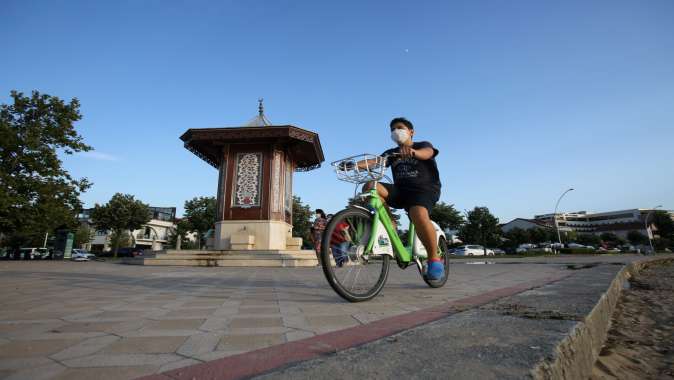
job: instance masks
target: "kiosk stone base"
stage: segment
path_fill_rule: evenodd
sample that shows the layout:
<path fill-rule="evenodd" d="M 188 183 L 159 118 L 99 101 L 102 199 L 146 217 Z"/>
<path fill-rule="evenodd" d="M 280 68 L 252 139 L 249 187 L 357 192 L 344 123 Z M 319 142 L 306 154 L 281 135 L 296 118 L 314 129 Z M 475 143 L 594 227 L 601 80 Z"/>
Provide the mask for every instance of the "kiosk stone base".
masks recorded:
<path fill-rule="evenodd" d="M 204 266 L 213 267 L 217 266 L 226 267 L 314 267 L 319 265 L 314 250 L 297 250 L 293 251 L 283 250 L 253 251 L 221 250 L 167 250 L 158 252 L 155 258 L 133 259 L 124 260 L 125 263 L 152 266 Z"/>

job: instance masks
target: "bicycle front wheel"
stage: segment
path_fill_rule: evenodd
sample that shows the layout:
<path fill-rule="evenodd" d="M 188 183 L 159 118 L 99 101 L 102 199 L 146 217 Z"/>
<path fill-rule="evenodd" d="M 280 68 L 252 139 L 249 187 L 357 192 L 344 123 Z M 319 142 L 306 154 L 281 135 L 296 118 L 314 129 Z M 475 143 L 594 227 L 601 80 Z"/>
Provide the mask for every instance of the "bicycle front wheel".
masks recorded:
<path fill-rule="evenodd" d="M 351 302 L 367 301 L 375 297 L 382 290 L 388 275 L 390 257 L 386 255 L 373 255 L 366 250 L 370 237 L 374 232 L 374 216 L 367 211 L 357 208 L 347 208 L 334 215 L 328 224 L 323 235 L 321 247 L 321 262 L 324 273 L 328 282 L 335 292 L 345 299 Z"/>

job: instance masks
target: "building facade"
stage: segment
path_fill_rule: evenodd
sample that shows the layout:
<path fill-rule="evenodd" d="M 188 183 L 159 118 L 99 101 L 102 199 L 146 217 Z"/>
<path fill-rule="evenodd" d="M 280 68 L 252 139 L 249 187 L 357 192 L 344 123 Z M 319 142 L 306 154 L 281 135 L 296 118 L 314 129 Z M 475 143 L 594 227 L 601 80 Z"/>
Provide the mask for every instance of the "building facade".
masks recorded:
<path fill-rule="evenodd" d="M 132 231 L 132 245 L 134 248 L 150 250 L 160 250 L 164 249 L 171 235 L 176 229 L 176 207 L 150 207 L 151 216 L 151 220 L 139 229 Z M 93 252 L 101 252 L 111 250 L 111 231 L 100 231 L 96 230 L 91 221 L 91 213 L 93 209 L 85 209 L 78 215 L 78 219 L 81 224 L 89 226 L 94 232 L 89 244 L 83 247 Z"/>
<path fill-rule="evenodd" d="M 578 233 L 595 234 L 599 235 L 607 232 L 612 233 L 624 239 L 630 231 L 636 231 L 648 236 L 649 228 L 653 234 L 657 235 L 657 229 L 652 223 L 652 214 L 658 210 L 640 208 L 606 212 L 591 213 L 584 211 L 565 213 L 535 215 L 533 221 L 554 227 L 556 216 L 558 228 L 562 232 L 567 232 L 574 231 Z M 669 215 L 674 217 L 674 212 L 668 211 Z M 650 219 L 647 228 L 646 221 L 647 216 Z"/>

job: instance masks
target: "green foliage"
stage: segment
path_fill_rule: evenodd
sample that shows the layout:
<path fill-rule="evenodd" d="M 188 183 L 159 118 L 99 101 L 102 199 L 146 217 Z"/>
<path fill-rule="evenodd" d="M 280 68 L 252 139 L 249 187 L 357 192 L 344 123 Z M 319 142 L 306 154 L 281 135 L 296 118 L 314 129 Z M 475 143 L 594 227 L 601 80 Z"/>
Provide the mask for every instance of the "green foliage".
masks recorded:
<path fill-rule="evenodd" d="M 216 197 L 196 197 L 191 200 L 186 201 L 184 205 L 185 210 L 184 215 L 184 227 L 186 231 L 196 233 L 198 237 L 197 242 L 197 246 L 200 250 L 205 235 L 210 229 L 214 228 L 216 216 Z"/>
<path fill-rule="evenodd" d="M 501 246 L 504 248 L 508 248 L 513 249 L 517 247 L 522 244 L 529 243 L 531 242 L 530 230 L 526 230 L 521 228 L 516 227 L 503 234 L 503 236 L 505 239 Z"/>
<path fill-rule="evenodd" d="M 670 249 L 670 250 L 674 249 L 674 240 L 669 239 L 665 238 L 656 238 L 654 239 L 653 240 L 653 245 L 655 250 L 658 251 L 663 251 L 666 249 Z"/>
<path fill-rule="evenodd" d="M 431 212 L 430 217 L 435 222 L 444 230 L 446 229 L 457 230 L 462 226 L 465 221 L 463 216 L 461 215 L 459 211 L 455 209 L 453 204 L 447 204 L 444 202 L 440 202 L 435 204 Z"/>
<path fill-rule="evenodd" d="M 74 240 L 73 247 L 80 248 L 84 245 L 90 243 L 94 236 L 94 232 L 89 226 L 85 224 L 81 224 L 77 229 L 74 234 Z"/>
<path fill-rule="evenodd" d="M 30 97 L 12 90 L 13 104 L 0 104 L 0 235 L 4 235 L 10 245 L 41 245 L 46 231 L 52 233 L 59 228 L 74 228 L 77 224 L 76 215 L 81 209 L 80 194 L 92 185 L 86 178 L 73 179 L 63 167 L 58 155 L 91 150 L 91 147 L 83 143 L 83 138 L 75 131 L 74 123 L 81 119 L 78 99 L 73 99 L 67 104 L 59 98 L 33 91 Z"/>
<path fill-rule="evenodd" d="M 619 237 L 613 233 L 607 232 L 600 234 L 600 238 L 602 241 L 604 243 L 611 246 L 616 246 L 621 245 L 625 243 L 624 239 L 623 239 Z"/>
<path fill-rule="evenodd" d="M 568 231 L 561 233 L 561 238 L 563 243 L 567 243 L 577 241 L 578 237 L 578 233 L 574 230 L 570 231 Z M 551 241 L 555 241 L 555 237 L 549 240 Z"/>
<path fill-rule="evenodd" d="M 594 250 L 587 248 L 562 248 L 558 251 L 562 254 L 594 254 L 598 252 Z"/>
<path fill-rule="evenodd" d="M 475 207 L 473 210 L 468 212 L 466 219 L 466 223 L 460 228 L 459 237 L 464 243 L 471 244 L 480 244 L 484 246 L 496 246 L 500 244 L 501 231 L 498 218 L 491 214 L 487 207 Z"/>
<path fill-rule="evenodd" d="M 650 223 L 654 224 L 657 230 L 656 234 L 662 238 L 674 240 L 674 222 L 672 218 L 668 212 L 664 211 L 656 211 L 649 220 Z"/>
<path fill-rule="evenodd" d="M 598 246 L 602 243 L 600 237 L 594 234 L 579 234 L 576 240 L 575 240 L 578 244 L 594 246 Z"/>
<path fill-rule="evenodd" d="M 112 232 L 110 236 L 110 244 L 114 247 L 115 251 L 115 258 L 116 256 L 118 248 L 124 248 L 132 246 L 131 234 L 127 231 L 123 230 L 118 230 Z"/>
<path fill-rule="evenodd" d="M 627 237 L 628 241 L 633 245 L 637 245 L 648 244 L 649 240 L 647 236 L 638 231 L 634 230 L 628 232 Z"/>
<path fill-rule="evenodd" d="M 151 218 L 151 213 L 148 205 L 138 200 L 135 200 L 133 195 L 116 193 L 107 204 L 103 205 L 96 204 L 91 214 L 91 219 L 97 230 L 110 230 L 114 235 L 121 236 L 121 231 L 126 231 L 130 234 L 133 230 L 138 229 L 148 222 Z M 116 258 L 121 239 L 117 239 L 116 244 L 113 242 L 114 255 Z"/>
<path fill-rule="evenodd" d="M 177 241 L 179 235 L 181 238 L 181 249 L 198 249 L 200 243 L 192 241 L 187 237 L 190 232 L 189 229 L 189 223 L 185 220 L 181 220 L 176 223 L 176 228 L 170 231 L 169 238 L 168 236 L 167 246 L 175 249 L 177 246 Z"/>
<path fill-rule="evenodd" d="M 303 240 L 303 245 L 308 244 L 312 241 L 311 236 L 311 223 L 310 219 L 313 212 L 310 206 L 302 204 L 301 198 L 297 196 L 293 196 L 292 213 L 293 237 L 301 237 Z"/>

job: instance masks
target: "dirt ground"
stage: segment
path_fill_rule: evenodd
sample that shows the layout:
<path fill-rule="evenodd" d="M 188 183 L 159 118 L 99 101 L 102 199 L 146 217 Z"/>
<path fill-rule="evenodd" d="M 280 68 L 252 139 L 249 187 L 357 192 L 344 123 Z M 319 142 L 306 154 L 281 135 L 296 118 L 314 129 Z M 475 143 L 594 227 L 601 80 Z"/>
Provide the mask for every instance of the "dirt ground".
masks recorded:
<path fill-rule="evenodd" d="M 674 262 L 668 264 L 649 267 L 630 280 L 630 288 L 623 291 L 612 320 L 612 325 L 605 344 L 595 365 L 591 379 L 674 379 Z"/>

